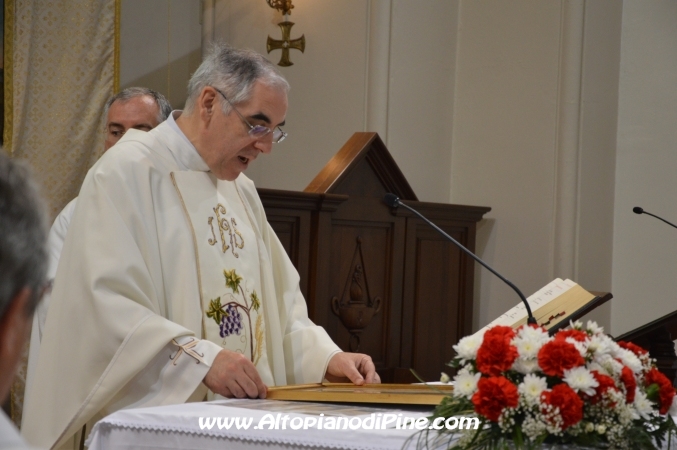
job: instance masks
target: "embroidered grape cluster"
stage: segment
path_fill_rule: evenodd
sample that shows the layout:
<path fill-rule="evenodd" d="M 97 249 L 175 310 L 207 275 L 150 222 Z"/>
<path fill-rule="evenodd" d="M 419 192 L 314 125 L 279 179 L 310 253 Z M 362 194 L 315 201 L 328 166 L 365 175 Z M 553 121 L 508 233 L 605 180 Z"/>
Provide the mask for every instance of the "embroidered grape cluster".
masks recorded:
<path fill-rule="evenodd" d="M 226 308 L 226 312 L 221 319 L 220 328 L 220 336 L 224 338 L 230 335 L 235 334 L 240 335 L 240 333 L 243 328 L 241 321 L 242 317 L 235 306 L 230 303 Z"/>

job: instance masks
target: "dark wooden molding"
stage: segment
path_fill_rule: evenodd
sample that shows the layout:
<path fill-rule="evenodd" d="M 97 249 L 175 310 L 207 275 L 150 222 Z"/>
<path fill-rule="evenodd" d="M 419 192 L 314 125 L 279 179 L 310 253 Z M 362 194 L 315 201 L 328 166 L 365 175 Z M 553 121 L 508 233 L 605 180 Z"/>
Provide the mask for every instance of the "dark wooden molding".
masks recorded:
<path fill-rule="evenodd" d="M 356 132 L 311 182 L 303 192 L 326 193 L 336 193 L 338 188 L 354 168 L 365 158 L 378 177 L 386 192 L 391 192 L 403 199 L 412 200 L 418 199 L 406 179 L 376 132 Z"/>
<path fill-rule="evenodd" d="M 261 199 L 265 209 L 274 208 L 312 210 L 335 210 L 339 207 L 341 203 L 349 198 L 345 195 L 323 194 L 278 190 L 274 189 L 258 188 L 257 190 Z"/>

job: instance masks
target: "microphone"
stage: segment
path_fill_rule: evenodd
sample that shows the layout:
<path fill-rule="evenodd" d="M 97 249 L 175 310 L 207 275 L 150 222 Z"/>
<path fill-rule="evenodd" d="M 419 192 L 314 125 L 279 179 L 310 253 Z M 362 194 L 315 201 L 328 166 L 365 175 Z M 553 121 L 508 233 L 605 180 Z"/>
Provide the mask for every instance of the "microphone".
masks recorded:
<path fill-rule="evenodd" d="M 497 272 L 472 252 L 469 250 L 416 210 L 405 204 L 395 195 L 391 193 L 386 193 L 383 199 L 385 204 L 393 208 L 401 206 L 410 211 L 423 220 L 446 238 L 452 242 L 464 252 L 495 275 L 514 290 L 518 295 L 525 306 L 528 316 L 527 324 L 537 324 L 537 322 L 533 315 L 530 307 L 524 294 L 511 282 Z"/>
<path fill-rule="evenodd" d="M 656 218 L 664 222 L 673 227 L 677 228 L 677 225 L 674 224 L 658 216 L 648 212 L 644 211 L 643 208 L 637 206 L 633 208 L 633 212 L 639 215 L 644 214 L 646 214 Z"/>

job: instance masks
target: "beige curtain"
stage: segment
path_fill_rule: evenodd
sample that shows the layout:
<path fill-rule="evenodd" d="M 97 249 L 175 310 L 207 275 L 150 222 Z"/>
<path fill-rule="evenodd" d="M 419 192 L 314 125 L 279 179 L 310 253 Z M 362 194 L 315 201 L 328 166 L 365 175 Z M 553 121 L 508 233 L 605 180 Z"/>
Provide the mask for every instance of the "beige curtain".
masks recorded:
<path fill-rule="evenodd" d="M 102 109 L 107 98 L 114 93 L 116 41 L 116 0 L 14 0 L 12 21 L 13 31 L 11 46 L 11 104 L 5 137 L 5 148 L 15 157 L 28 160 L 42 183 L 54 217 L 77 194 L 87 170 L 103 151 L 103 132 Z"/>
<path fill-rule="evenodd" d="M 117 56 L 119 0 L 5 0 L 5 115 L 4 148 L 14 157 L 28 160 L 41 183 L 53 217 L 78 193 L 86 172 L 103 151 L 103 123 L 102 112 L 105 102 L 117 87 Z M 25 364 L 12 389 L 12 418 L 18 425 L 21 416 L 25 375 Z"/>

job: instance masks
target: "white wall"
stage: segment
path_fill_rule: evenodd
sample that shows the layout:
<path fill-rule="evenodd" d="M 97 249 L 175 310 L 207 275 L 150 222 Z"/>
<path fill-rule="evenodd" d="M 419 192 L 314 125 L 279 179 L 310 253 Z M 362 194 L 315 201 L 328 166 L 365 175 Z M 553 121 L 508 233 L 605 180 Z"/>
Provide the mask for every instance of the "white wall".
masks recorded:
<path fill-rule="evenodd" d="M 462 1 L 460 10 L 459 41 L 455 113 L 454 117 L 451 196 L 454 203 L 492 206 L 492 210 L 478 230 L 478 248 L 487 262 L 522 289 L 527 296 L 549 282 L 551 278 L 551 223 L 554 213 L 553 197 L 554 193 L 555 142 L 560 12 L 559 2 L 484 2 Z M 482 269 L 476 271 L 481 305 L 475 312 L 479 325 L 484 325 L 518 302 L 517 296 L 501 282 Z"/>
<path fill-rule="evenodd" d="M 670 0 L 652 0 L 640 2 L 625 1 L 623 8 L 622 50 L 619 98 L 617 163 L 614 214 L 615 219 L 613 271 L 613 291 L 615 296 L 612 312 L 612 327 L 615 333 L 627 331 L 677 309 L 676 280 L 677 266 L 677 230 L 649 216 L 637 216 L 631 212 L 635 205 L 677 223 L 677 203 L 674 199 L 677 189 L 677 54 L 677 2 Z"/>
<path fill-rule="evenodd" d="M 378 130 L 421 200 L 492 206 L 492 210 L 478 228 L 478 253 L 529 294 L 557 276 L 573 278 L 589 290 L 613 291 L 615 299 L 595 315 L 615 335 L 676 309 L 673 275 L 677 269 L 677 241 L 666 224 L 630 213 L 635 204 L 677 221 L 677 206 L 669 195 L 676 190 L 677 155 L 673 150 L 677 135 L 677 3 L 671 0 L 623 1 L 585 0 L 464 0 L 413 2 L 405 0 L 345 0 L 341 2 L 294 1 L 292 37 L 307 36 L 306 53 L 291 51 L 292 67 L 280 69 L 292 85 L 287 129 L 291 137 L 269 156 L 258 160 L 248 173 L 262 187 L 302 190 L 354 131 Z M 278 38 L 280 15 L 260 0 L 204 0 L 204 29 L 191 28 L 190 44 L 171 61 L 198 54 L 200 30 L 205 42 L 217 39 L 264 53 L 267 35 Z M 123 72 L 124 85 L 136 84 L 150 72 L 158 82 L 167 78 L 167 46 L 179 50 L 181 43 L 153 38 L 177 29 L 170 24 L 188 20 L 194 12 L 176 18 L 165 10 L 181 7 L 178 0 L 123 1 L 123 31 L 126 5 L 155 3 L 155 17 L 162 24 L 150 26 L 138 12 L 126 32 L 137 40 L 123 41 L 123 58 L 135 72 Z M 514 294 L 483 270 L 477 270 L 475 327 L 484 324 L 517 302 Z M 137 48 L 139 40 L 155 51 Z M 268 57 L 276 63 L 279 51 Z"/>
<path fill-rule="evenodd" d="M 308 0 L 296 0 L 290 19 L 294 24 L 291 37 L 307 36 L 305 54 L 291 50 L 292 67 L 279 68 L 292 86 L 289 98 L 290 105 L 285 128 L 290 137 L 265 158 L 260 158 L 247 174 L 260 186 L 302 191 L 353 133 L 359 131 L 378 131 L 421 200 L 449 201 L 449 164 L 451 152 L 451 114 L 453 94 L 453 78 L 456 2 L 431 2 L 424 4 L 402 0 L 346 0 L 339 2 L 320 2 Z M 235 46 L 251 48 L 265 55 L 267 36 L 280 40 L 281 34 L 277 24 L 283 17 L 263 1 L 235 0 L 217 0 L 207 4 L 214 9 L 206 14 L 214 20 L 212 39 L 221 39 Z M 279 60 L 280 50 L 267 56 L 275 63 Z"/>
<path fill-rule="evenodd" d="M 603 0 L 594 0 L 585 2 L 584 33 L 584 49 L 582 57 L 580 125 L 580 147 L 578 191 L 579 205 L 576 224 L 577 235 L 574 279 L 589 290 L 609 291 L 616 295 L 612 280 L 614 213 L 614 196 L 616 159 L 619 72 L 621 54 L 620 45 L 623 5 L 621 1 L 608 2 Z M 588 316 L 601 324 L 610 332 L 615 333 L 611 323 L 611 311 L 618 300 L 614 299 Z"/>
<path fill-rule="evenodd" d="M 156 90 L 166 96 L 175 109 L 181 109 L 185 101 L 187 81 L 201 61 L 202 7 L 200 0 L 121 0 L 120 38 L 120 87 L 142 86 Z"/>
<path fill-rule="evenodd" d="M 451 200 L 455 203 L 488 205 L 493 208 L 478 230 L 478 250 L 486 260 L 529 295 L 556 277 L 573 279 L 589 290 L 607 291 L 611 289 L 611 244 L 619 48 L 621 13 L 621 2 L 576 1 L 548 2 L 523 0 L 518 2 L 482 1 L 463 1 L 460 7 L 455 111 L 453 135 Z M 517 299 L 511 290 L 484 270 L 476 270 L 479 305 L 475 312 L 475 325 L 483 325 L 516 303 Z M 596 312 L 595 319 L 609 328 L 609 306 Z"/>

